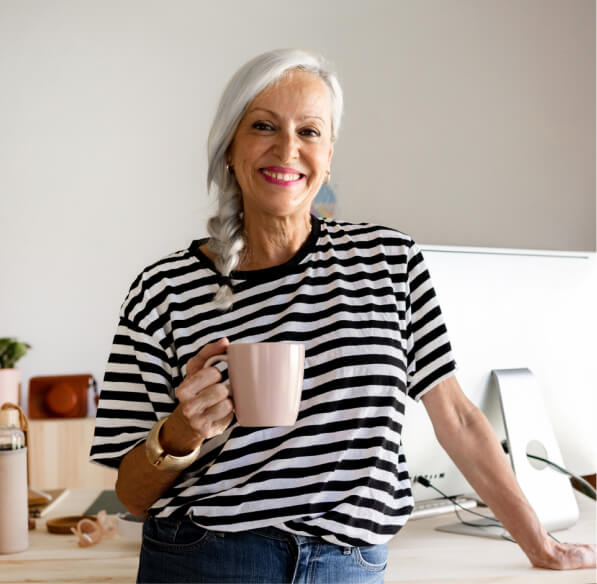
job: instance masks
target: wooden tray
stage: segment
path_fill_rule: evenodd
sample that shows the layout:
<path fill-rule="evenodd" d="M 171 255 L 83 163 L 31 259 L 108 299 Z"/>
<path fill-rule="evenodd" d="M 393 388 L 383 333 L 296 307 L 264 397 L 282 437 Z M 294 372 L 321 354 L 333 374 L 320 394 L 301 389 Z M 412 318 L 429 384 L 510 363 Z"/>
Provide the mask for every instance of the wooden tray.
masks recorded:
<path fill-rule="evenodd" d="M 96 516 L 86 515 L 80 515 L 76 516 L 68 516 L 49 519 L 46 522 L 46 527 L 49 533 L 71 535 L 71 527 L 75 527 L 80 520 L 85 518 L 95 520 Z"/>

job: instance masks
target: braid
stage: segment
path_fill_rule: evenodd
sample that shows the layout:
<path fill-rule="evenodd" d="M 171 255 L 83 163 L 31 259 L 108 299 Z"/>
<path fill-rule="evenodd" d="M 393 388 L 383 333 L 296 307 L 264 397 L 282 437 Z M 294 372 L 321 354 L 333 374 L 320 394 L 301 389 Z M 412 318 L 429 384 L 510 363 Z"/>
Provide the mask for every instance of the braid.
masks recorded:
<path fill-rule="evenodd" d="M 222 276 L 223 280 L 214 298 L 217 308 L 223 311 L 229 309 L 233 302 L 233 292 L 230 278 L 230 274 L 240 262 L 241 254 L 245 246 L 245 242 L 242 230 L 242 202 L 241 197 L 236 188 L 231 188 L 219 191 L 218 200 L 219 206 L 217 214 L 209 219 L 207 227 L 210 238 L 208 245 L 210 250 L 215 254 L 215 266 Z"/>

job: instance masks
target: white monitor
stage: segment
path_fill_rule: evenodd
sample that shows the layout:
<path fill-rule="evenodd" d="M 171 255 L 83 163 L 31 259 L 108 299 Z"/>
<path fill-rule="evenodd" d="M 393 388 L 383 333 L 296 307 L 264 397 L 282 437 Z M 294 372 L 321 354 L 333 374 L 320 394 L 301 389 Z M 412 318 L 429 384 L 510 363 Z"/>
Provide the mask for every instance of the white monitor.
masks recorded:
<path fill-rule="evenodd" d="M 594 357 L 597 348 L 594 333 L 597 323 L 597 263 L 595 254 L 577 254 L 421 246 L 443 311 L 458 367 L 456 375 L 466 395 L 485 412 L 501 440 L 506 437 L 500 410 L 490 400 L 491 371 L 497 369 L 528 368 L 533 372 L 547 408 L 565 467 L 577 474 L 591 474 L 595 472 L 597 429 L 592 418 L 597 407 L 596 387 L 597 363 Z M 472 489 L 437 442 L 423 404 L 408 400 L 403 441 L 411 478 L 421 474 L 449 496 L 472 494 Z M 438 493 L 419 484 L 414 484 L 415 502 L 438 497 Z"/>

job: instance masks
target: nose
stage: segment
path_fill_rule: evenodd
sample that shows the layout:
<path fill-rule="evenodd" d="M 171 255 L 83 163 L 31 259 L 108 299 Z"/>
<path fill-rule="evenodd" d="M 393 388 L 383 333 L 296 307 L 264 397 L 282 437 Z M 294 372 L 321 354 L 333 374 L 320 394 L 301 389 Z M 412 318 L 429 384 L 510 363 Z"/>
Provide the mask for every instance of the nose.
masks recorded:
<path fill-rule="evenodd" d="M 278 134 L 275 146 L 277 155 L 281 162 L 288 162 L 297 158 L 299 150 L 299 142 L 294 132 L 283 131 Z"/>

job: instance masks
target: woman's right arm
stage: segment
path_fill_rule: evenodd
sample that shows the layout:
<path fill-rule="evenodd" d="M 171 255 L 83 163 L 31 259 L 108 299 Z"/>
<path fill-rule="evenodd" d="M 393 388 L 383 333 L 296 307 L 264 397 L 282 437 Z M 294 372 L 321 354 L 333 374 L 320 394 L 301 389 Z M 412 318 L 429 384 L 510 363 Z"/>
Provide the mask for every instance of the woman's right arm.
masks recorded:
<path fill-rule="evenodd" d="M 233 408 L 228 386 L 222 383 L 219 371 L 213 367 L 202 368 L 208 357 L 225 353 L 229 343 L 227 339 L 221 339 L 217 342 L 206 345 L 198 354 L 190 359 L 187 365 L 187 375 L 175 392 L 179 403 L 162 427 L 159 438 L 160 444 L 166 452 L 175 456 L 181 456 L 189 453 L 202 444 L 204 440 L 223 433 L 233 419 Z M 142 516 L 161 495 L 176 482 L 182 471 L 160 470 L 151 464 L 145 453 L 145 443 L 142 443 L 125 455 L 120 464 L 115 488 L 119 499 L 129 511 L 135 515 Z"/>

